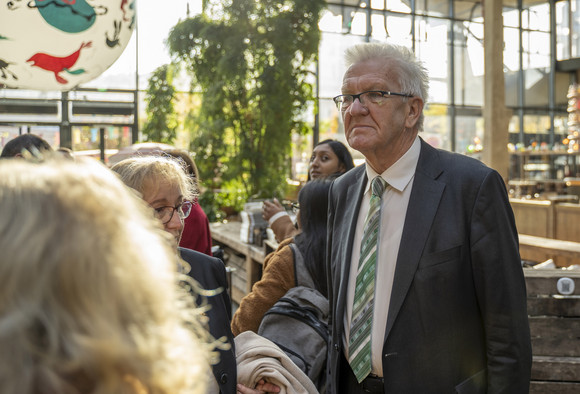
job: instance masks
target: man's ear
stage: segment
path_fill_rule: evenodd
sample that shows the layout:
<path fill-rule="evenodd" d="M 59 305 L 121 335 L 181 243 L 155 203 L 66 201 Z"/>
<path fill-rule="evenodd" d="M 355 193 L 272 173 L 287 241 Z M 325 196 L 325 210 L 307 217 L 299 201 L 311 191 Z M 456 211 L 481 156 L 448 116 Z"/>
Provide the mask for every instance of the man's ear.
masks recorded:
<path fill-rule="evenodd" d="M 421 115 L 423 110 L 424 103 L 422 99 L 418 97 L 412 97 L 408 99 L 408 107 L 409 109 L 406 120 L 406 127 L 410 128 L 414 128 Z"/>

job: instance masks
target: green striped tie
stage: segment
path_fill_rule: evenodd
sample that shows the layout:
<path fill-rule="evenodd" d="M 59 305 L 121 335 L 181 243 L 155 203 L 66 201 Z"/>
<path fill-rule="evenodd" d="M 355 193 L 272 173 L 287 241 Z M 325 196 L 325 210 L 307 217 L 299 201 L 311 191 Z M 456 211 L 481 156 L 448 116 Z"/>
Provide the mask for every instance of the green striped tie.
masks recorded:
<path fill-rule="evenodd" d="M 375 283 L 375 272 L 377 256 L 377 243 L 379 230 L 381 198 L 386 186 L 386 181 L 377 175 L 372 181 L 372 194 L 369 209 L 365 221 L 358 267 L 352 314 L 349 344 L 349 363 L 359 383 L 366 378 L 371 371 L 371 336 Z"/>

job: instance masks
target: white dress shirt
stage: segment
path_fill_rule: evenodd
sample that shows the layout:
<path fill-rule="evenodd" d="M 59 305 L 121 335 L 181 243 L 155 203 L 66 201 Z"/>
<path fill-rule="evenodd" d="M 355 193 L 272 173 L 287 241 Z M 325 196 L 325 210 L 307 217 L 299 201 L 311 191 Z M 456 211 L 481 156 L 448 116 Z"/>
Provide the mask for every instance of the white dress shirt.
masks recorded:
<path fill-rule="evenodd" d="M 388 184 L 382 197 L 381 208 L 381 220 L 379 234 L 379 243 L 377 259 L 374 309 L 371 335 L 372 341 L 372 373 L 378 376 L 383 376 L 382 367 L 382 351 L 395 268 L 408 204 L 415 172 L 420 152 L 420 140 L 417 136 L 411 147 L 400 159 L 380 175 Z M 366 164 L 367 182 L 357 221 L 352 253 L 346 303 L 346 313 L 344 317 L 344 348 L 348 360 L 348 340 L 350 333 L 351 317 L 355 285 L 365 218 L 369 208 L 371 194 L 370 181 L 379 175 L 370 166 Z"/>

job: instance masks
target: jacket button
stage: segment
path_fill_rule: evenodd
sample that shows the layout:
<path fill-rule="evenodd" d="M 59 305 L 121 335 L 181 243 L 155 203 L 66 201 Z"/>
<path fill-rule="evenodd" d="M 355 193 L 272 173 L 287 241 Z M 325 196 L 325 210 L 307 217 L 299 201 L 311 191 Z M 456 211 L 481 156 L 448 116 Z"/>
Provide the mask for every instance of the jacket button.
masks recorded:
<path fill-rule="evenodd" d="M 336 342 L 334 345 L 335 350 L 338 351 L 339 351 L 339 346 Z"/>
<path fill-rule="evenodd" d="M 222 384 L 226 384 L 228 381 L 228 377 L 226 373 L 222 373 L 220 377 L 220 383 Z"/>

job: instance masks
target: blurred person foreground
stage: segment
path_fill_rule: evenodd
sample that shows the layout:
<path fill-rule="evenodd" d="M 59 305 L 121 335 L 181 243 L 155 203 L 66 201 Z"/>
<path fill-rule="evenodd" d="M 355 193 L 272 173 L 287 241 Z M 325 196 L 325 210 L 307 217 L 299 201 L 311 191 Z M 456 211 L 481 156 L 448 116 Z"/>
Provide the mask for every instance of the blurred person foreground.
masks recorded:
<path fill-rule="evenodd" d="M 4 394 L 51 393 L 204 393 L 211 374 L 208 367 L 210 356 L 209 334 L 200 325 L 201 314 L 189 293 L 177 286 L 177 259 L 166 234 L 142 201 L 129 191 L 113 173 L 97 162 L 81 160 L 73 161 L 55 158 L 43 163 L 33 163 L 23 160 L 1 160 L 0 168 L 0 275 L 3 279 L 0 296 L 0 392 Z"/>

